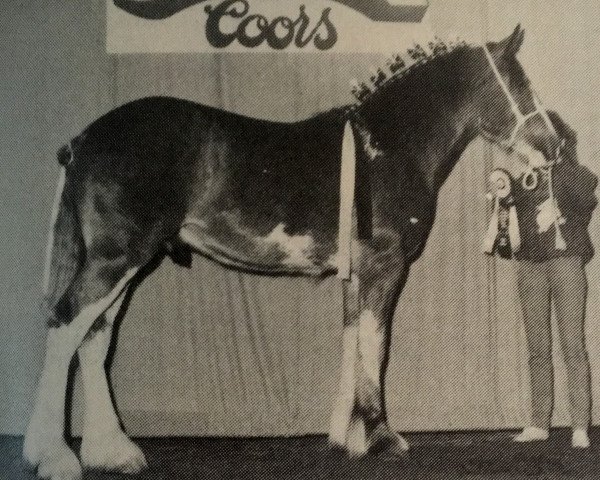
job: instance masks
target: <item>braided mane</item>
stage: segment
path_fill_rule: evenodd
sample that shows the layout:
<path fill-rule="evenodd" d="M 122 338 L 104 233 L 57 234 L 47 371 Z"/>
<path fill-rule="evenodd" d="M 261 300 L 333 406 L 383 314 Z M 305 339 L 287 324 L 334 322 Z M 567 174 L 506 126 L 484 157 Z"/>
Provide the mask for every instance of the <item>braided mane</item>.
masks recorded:
<path fill-rule="evenodd" d="M 436 36 L 432 41 L 428 42 L 425 47 L 420 44 L 416 43 L 403 54 L 397 53 L 388 58 L 385 65 L 372 70 L 370 80 L 360 82 L 355 79 L 351 80 L 351 90 L 356 99 L 356 103 L 351 108 L 356 109 L 367 100 L 372 98 L 404 78 L 418 68 L 428 63 L 432 60 L 446 55 L 459 49 L 465 48 L 470 46 L 466 41 L 459 39 L 445 42 Z"/>

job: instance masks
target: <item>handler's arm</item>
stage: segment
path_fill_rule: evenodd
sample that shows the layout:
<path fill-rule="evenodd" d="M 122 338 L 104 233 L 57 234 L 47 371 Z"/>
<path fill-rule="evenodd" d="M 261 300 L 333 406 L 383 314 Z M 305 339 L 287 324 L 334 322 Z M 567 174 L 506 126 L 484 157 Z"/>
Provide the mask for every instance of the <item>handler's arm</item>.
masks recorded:
<path fill-rule="evenodd" d="M 565 199 L 568 204 L 569 209 L 583 214 L 592 212 L 596 206 L 598 202 L 595 192 L 598 184 L 598 177 L 586 167 L 580 164 L 576 163 L 574 164 L 560 164 L 556 169 L 555 182 L 559 195 Z"/>

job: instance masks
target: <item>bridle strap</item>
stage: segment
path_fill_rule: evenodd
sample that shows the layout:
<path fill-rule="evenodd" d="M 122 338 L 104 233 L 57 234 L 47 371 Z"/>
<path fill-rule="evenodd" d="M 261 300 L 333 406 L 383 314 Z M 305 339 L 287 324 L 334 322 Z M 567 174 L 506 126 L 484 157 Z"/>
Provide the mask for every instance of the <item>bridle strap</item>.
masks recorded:
<path fill-rule="evenodd" d="M 535 90 L 531 89 L 532 97 L 535 108 L 535 110 L 527 114 L 523 114 L 500 73 L 487 47 L 484 43 L 483 49 L 492 70 L 507 99 L 510 103 L 511 109 L 516 119 L 516 124 L 508 142 L 507 146 L 511 147 L 515 144 L 518 133 L 528 120 L 537 115 L 541 116 L 550 132 L 555 135 L 557 134 L 556 130 L 549 117 L 546 110 L 541 103 Z M 554 214 L 555 238 L 555 243 L 556 249 L 562 250 L 566 250 L 566 244 L 564 239 L 560 230 L 560 224 L 558 216 Z M 537 187 L 537 177 L 534 173 L 534 169 L 530 167 L 530 171 L 525 174 L 523 178 L 523 188 L 527 190 Z M 551 203 L 551 208 L 555 209 L 555 200 L 552 182 L 552 164 L 548 169 L 548 180 L 549 196 Z M 527 180 L 530 175 L 533 179 L 533 183 L 529 185 Z"/>
<path fill-rule="evenodd" d="M 518 105 L 514 99 L 499 71 L 487 46 L 484 43 L 483 47 L 486 57 L 495 76 L 505 95 L 509 102 L 514 115 L 517 117 L 517 121 L 522 120 L 524 116 L 521 111 Z"/>
<path fill-rule="evenodd" d="M 516 123 L 512 133 L 508 141 L 508 146 L 514 145 L 518 134 L 520 130 L 526 123 L 530 119 L 537 115 L 541 116 L 549 130 L 556 135 L 556 131 L 548 115 L 546 110 L 541 103 L 535 91 L 532 88 L 532 94 L 535 110 L 527 114 L 523 114 L 501 75 L 487 46 L 484 43 L 483 48 L 487 60 L 496 78 L 510 105 L 512 112 L 516 119 Z"/>

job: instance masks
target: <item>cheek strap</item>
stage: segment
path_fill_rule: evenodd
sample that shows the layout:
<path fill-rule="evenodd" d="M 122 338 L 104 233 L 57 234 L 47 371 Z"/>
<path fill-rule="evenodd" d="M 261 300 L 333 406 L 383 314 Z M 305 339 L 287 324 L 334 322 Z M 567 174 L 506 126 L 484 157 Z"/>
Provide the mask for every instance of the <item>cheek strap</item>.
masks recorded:
<path fill-rule="evenodd" d="M 550 132 L 556 136 L 556 131 L 548 115 L 546 110 L 541 103 L 536 92 L 532 89 L 532 97 L 535 108 L 531 113 L 523 114 L 500 73 L 487 46 L 484 43 L 483 48 L 487 60 L 504 94 L 510 105 L 512 112 L 516 119 L 516 123 L 509 140 L 503 142 L 505 147 L 512 147 L 515 143 L 519 132 L 526 122 L 537 115 L 541 116 Z"/>

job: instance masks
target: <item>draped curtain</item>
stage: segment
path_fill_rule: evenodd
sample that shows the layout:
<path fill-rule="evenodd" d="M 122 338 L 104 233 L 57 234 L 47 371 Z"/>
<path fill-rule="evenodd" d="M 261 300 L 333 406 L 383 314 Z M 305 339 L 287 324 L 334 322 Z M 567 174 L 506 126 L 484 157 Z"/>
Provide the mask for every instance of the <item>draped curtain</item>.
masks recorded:
<path fill-rule="evenodd" d="M 45 329 L 36 307 L 49 212 L 57 174 L 55 150 L 94 119 L 123 102 L 148 95 L 170 95 L 253 116 L 278 120 L 296 120 L 350 101 L 349 78 L 368 76 L 368 66 L 381 64 L 383 57 L 372 55 L 235 54 L 225 55 L 166 54 L 109 56 L 104 51 L 104 1 L 89 1 L 85 11 L 65 0 L 45 2 L 20 2 L 18 7 L 1 6 L 3 30 L 11 34 L 12 51 L 2 49 L 2 60 L 15 68 L 0 72 L 1 97 L 9 102 L 1 144 L 2 184 L 0 212 L 5 220 L 0 230 L 5 251 L 0 254 L 1 293 L 0 380 L 7 388 L 0 388 L 0 432 L 20 433 L 24 428 L 42 358 Z M 126 428 L 133 435 L 287 435 L 325 432 L 337 383 L 341 353 L 341 288 L 337 279 L 279 279 L 239 274 L 195 256 L 192 269 L 181 269 L 167 260 L 137 289 L 120 330 L 111 372 L 114 395 Z M 501 153 L 479 140 L 472 143 L 442 189 L 436 222 L 422 258 L 415 263 L 396 312 L 387 385 L 389 417 L 398 430 L 439 430 L 516 427 L 527 421 L 529 400 L 525 347 L 515 287 L 513 263 L 484 257 L 480 245 L 490 212 L 485 198 L 486 178 L 493 164 L 503 161 Z M 594 31 L 591 22 L 599 8 L 590 2 L 571 0 L 579 15 L 564 27 L 549 12 L 563 12 L 562 2 L 523 1 L 431 0 L 433 29 L 443 35 L 458 30 L 477 40 L 505 37 L 520 19 L 533 34 L 525 43 L 521 58 L 542 96 L 581 132 L 583 163 L 598 149 L 598 101 L 590 82 L 597 83 L 599 63 L 586 55 L 566 51 L 577 42 L 560 32 L 568 28 L 582 36 Z M 595 341 L 599 266 L 594 260 L 589 268 L 591 305 L 588 325 L 591 362 L 600 357 Z M 558 388 L 556 423 L 568 423 L 564 391 L 564 370 L 557 350 Z M 73 422 L 75 432 L 80 431 L 81 389 L 76 381 Z"/>

